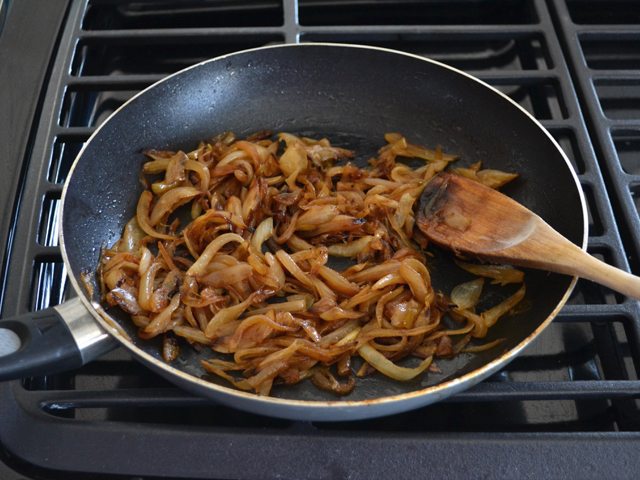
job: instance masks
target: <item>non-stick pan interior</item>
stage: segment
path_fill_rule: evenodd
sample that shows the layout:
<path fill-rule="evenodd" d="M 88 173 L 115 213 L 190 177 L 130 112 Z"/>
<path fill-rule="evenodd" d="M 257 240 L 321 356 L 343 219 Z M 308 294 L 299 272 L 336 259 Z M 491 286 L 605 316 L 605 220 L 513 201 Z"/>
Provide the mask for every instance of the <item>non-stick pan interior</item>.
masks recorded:
<path fill-rule="evenodd" d="M 138 178 L 145 148 L 193 150 L 199 141 L 230 130 L 241 136 L 263 129 L 329 137 L 334 145 L 356 149 L 363 163 L 384 143 L 384 132 L 401 132 L 412 142 L 429 146 L 441 145 L 446 152 L 458 154 L 460 166 L 482 160 L 485 167 L 513 171 L 522 176 L 504 191 L 527 206 L 573 242 L 582 245 L 584 235 L 583 208 L 577 184 L 565 159 L 551 140 L 533 120 L 511 102 L 472 79 L 442 65 L 380 49 L 322 45 L 299 45 L 250 51 L 207 62 L 170 77 L 129 102 L 99 129 L 83 151 L 70 179 L 64 203 L 63 237 L 72 276 L 95 271 L 101 246 L 112 245 L 133 213 L 141 189 Z M 488 339 L 507 338 L 502 346 L 480 354 L 466 354 L 438 364 L 443 371 L 409 383 L 389 381 L 376 374 L 362 381 L 347 399 L 353 400 L 373 398 L 415 390 L 476 369 L 527 338 L 552 312 L 566 292 L 571 278 L 542 272 L 527 271 L 527 308 L 518 314 L 503 318 L 492 330 Z M 435 288 L 449 293 L 451 286 L 472 277 L 454 266 L 449 253 L 435 250 L 430 266 Z M 333 396 L 306 384 L 274 390 L 275 395 L 287 398 L 335 400 Z M 198 355 L 186 346 L 174 366 L 198 376 L 203 374 L 197 362 Z M 117 321 L 128 331 L 138 347 L 159 358 L 158 343 L 140 341 L 126 316 L 116 314 Z M 515 290 L 497 287 L 489 300 L 495 302 Z M 97 288 L 94 301 L 99 301 Z"/>

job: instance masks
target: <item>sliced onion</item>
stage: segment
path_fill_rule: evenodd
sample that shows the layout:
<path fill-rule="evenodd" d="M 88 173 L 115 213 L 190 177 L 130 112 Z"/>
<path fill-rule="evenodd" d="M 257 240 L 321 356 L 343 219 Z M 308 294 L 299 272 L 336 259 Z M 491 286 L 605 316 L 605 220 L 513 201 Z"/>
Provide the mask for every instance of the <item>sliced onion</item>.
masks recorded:
<path fill-rule="evenodd" d="M 238 319 L 251 304 L 253 301 L 255 294 L 252 294 L 242 302 L 226 308 L 224 308 L 216 313 L 213 318 L 209 322 L 205 330 L 205 335 L 209 338 L 213 338 L 217 336 L 219 328 L 225 324 Z"/>
<path fill-rule="evenodd" d="M 117 287 L 110 290 L 109 294 L 111 297 L 120 308 L 126 312 L 132 315 L 139 315 L 143 312 L 134 294 L 132 294 L 128 289 Z"/>
<path fill-rule="evenodd" d="M 149 214 L 153 197 L 153 193 L 147 190 L 143 192 L 140 196 L 137 206 L 136 218 L 139 226 L 144 232 L 153 237 L 163 239 L 171 240 L 175 239 L 175 236 L 160 233 L 155 230 L 152 226 L 149 218 Z"/>
<path fill-rule="evenodd" d="M 178 326 L 173 327 L 172 331 L 177 335 L 186 339 L 192 342 L 208 345 L 212 343 L 210 339 L 206 337 L 204 333 L 200 329 L 187 326 L 182 326 L 178 325 Z"/>
<path fill-rule="evenodd" d="M 314 229 L 306 233 L 316 236 L 331 233 L 338 233 L 351 232 L 360 229 L 366 220 L 348 215 L 339 214 L 334 217 L 331 222 L 320 225 Z"/>
<path fill-rule="evenodd" d="M 250 311 L 251 315 L 263 314 L 267 313 L 271 311 L 286 312 L 301 312 L 306 311 L 307 307 L 305 299 L 299 299 L 286 302 L 271 303 L 266 307 L 258 308 Z"/>
<path fill-rule="evenodd" d="M 249 346 L 253 346 L 258 345 L 267 338 L 274 332 L 290 332 L 298 330 L 298 325 L 292 327 L 280 324 L 266 315 L 259 314 L 253 315 L 241 321 L 240 325 L 236 329 L 229 341 L 229 345 L 232 349 L 245 348 Z"/>
<path fill-rule="evenodd" d="M 378 327 L 381 328 L 384 323 L 384 309 L 386 304 L 401 295 L 404 291 L 404 287 L 400 287 L 388 292 L 381 296 L 376 305 L 375 312 L 376 319 Z"/>
<path fill-rule="evenodd" d="M 260 154 L 259 154 L 255 144 L 247 141 L 240 140 L 235 143 L 236 147 L 241 150 L 245 152 L 251 159 L 255 168 L 256 168 L 260 165 L 262 160 Z"/>
<path fill-rule="evenodd" d="M 169 305 L 151 320 L 151 322 L 141 331 L 145 334 L 145 338 L 151 338 L 167 330 L 171 321 L 172 314 L 179 307 L 180 301 L 180 295 L 176 293 L 173 297 Z"/>
<path fill-rule="evenodd" d="M 139 284 L 138 301 L 141 307 L 149 312 L 153 308 L 152 301 L 155 278 L 157 274 L 162 268 L 162 262 L 153 262 L 151 265 L 142 276 Z"/>
<path fill-rule="evenodd" d="M 322 277 L 329 287 L 342 294 L 350 296 L 354 295 L 360 291 L 360 287 L 346 279 L 338 272 L 322 264 L 317 270 L 317 274 Z"/>
<path fill-rule="evenodd" d="M 418 367 L 412 368 L 400 367 L 389 360 L 382 354 L 376 350 L 367 343 L 358 348 L 358 352 L 372 367 L 389 377 L 399 381 L 407 381 L 412 379 L 424 372 L 432 364 L 432 357 L 429 357 L 420 363 Z"/>
<path fill-rule="evenodd" d="M 432 150 L 416 145 L 410 144 L 402 135 L 395 133 L 385 133 L 385 138 L 389 144 L 381 149 L 382 152 L 385 149 L 390 149 L 394 155 L 410 158 L 420 158 L 429 161 L 435 161 L 444 160 L 448 162 L 455 160 L 458 157 L 442 153 L 441 149 Z"/>
<path fill-rule="evenodd" d="M 290 188 L 295 188 L 296 179 L 299 173 L 307 169 L 308 165 L 307 156 L 304 147 L 297 144 L 293 144 L 287 147 L 285 151 L 280 158 L 278 163 L 282 171 L 287 178 L 286 181 Z"/>
<path fill-rule="evenodd" d="M 142 247 L 140 261 L 138 269 L 138 273 L 140 276 L 144 275 L 151 265 L 154 259 L 153 255 L 149 249 L 145 247 Z"/>
<path fill-rule="evenodd" d="M 432 331 L 438 328 L 438 324 L 434 324 L 432 325 L 427 325 L 416 327 L 409 329 L 376 328 L 372 328 L 362 332 L 358 340 L 360 342 L 367 342 L 370 340 L 377 338 L 390 338 L 407 336 L 407 337 L 423 335 Z"/>
<path fill-rule="evenodd" d="M 321 346 L 326 346 L 337 343 L 359 328 L 358 324 L 359 324 L 358 320 L 350 320 L 342 326 L 334 330 L 321 338 L 319 342 Z"/>
<path fill-rule="evenodd" d="M 301 346 L 301 342 L 298 340 L 294 340 L 289 346 L 283 349 L 273 353 L 267 356 L 258 364 L 258 368 L 260 369 L 264 368 L 268 365 L 275 362 L 287 361 L 291 357 L 299 350 Z"/>
<path fill-rule="evenodd" d="M 512 283 L 522 283 L 524 280 L 524 273 L 521 271 L 507 265 L 485 265 L 473 264 L 457 260 L 456 259 L 456 264 L 463 269 L 475 275 L 493 279 L 492 283 L 497 284 L 504 285 Z"/>
<path fill-rule="evenodd" d="M 259 204 L 262 199 L 261 182 L 254 180 L 251 185 L 251 186 L 246 195 L 242 200 L 242 218 L 244 219 L 245 223 L 249 224 L 254 211 L 258 208 Z"/>
<path fill-rule="evenodd" d="M 246 382 L 259 393 L 266 396 L 269 392 L 269 390 L 259 390 L 259 386 L 264 383 L 276 377 L 277 375 L 288 367 L 287 362 L 283 360 L 284 361 L 277 361 L 273 362 L 268 365 L 257 374 L 247 379 Z"/>
<path fill-rule="evenodd" d="M 295 252 L 310 249 L 314 246 L 294 234 L 292 234 L 286 242 L 289 247 Z"/>
<path fill-rule="evenodd" d="M 303 231 L 313 230 L 319 226 L 325 224 L 335 218 L 340 213 L 336 205 L 324 205 L 322 206 L 313 206 L 310 208 L 299 217 L 296 226 L 296 230 Z"/>
<path fill-rule="evenodd" d="M 409 262 L 403 260 L 398 272 L 402 278 L 409 286 L 414 296 L 419 302 L 428 304 L 427 297 L 429 291 L 429 287 L 419 273 L 410 266 Z"/>
<path fill-rule="evenodd" d="M 518 174 L 505 172 L 497 170 L 487 169 L 477 171 L 476 175 L 478 180 L 483 184 L 491 188 L 496 189 L 500 188 L 518 177 Z"/>
<path fill-rule="evenodd" d="M 284 287 L 286 280 L 285 274 L 279 261 L 275 257 L 274 255 L 269 252 L 265 253 L 265 259 L 269 267 L 269 275 L 274 281 L 273 288 L 277 291 L 281 290 Z"/>
<path fill-rule="evenodd" d="M 260 255 L 262 255 L 262 244 L 273 235 L 273 218 L 271 217 L 266 218 L 259 224 L 254 233 L 251 240 L 251 245 L 254 251 Z"/>
<path fill-rule="evenodd" d="M 458 308 L 470 310 L 474 308 L 478 302 L 484 285 L 484 279 L 479 278 L 472 281 L 460 284 L 453 288 L 451 295 L 451 300 Z"/>
<path fill-rule="evenodd" d="M 496 306 L 482 313 L 481 316 L 485 322 L 487 327 L 493 326 L 502 316 L 506 314 L 520 302 L 524 298 L 526 291 L 525 283 L 515 293 Z"/>
<path fill-rule="evenodd" d="M 356 340 L 362 329 L 358 327 L 352 331 L 336 342 L 336 346 L 342 346 L 347 344 Z"/>
<path fill-rule="evenodd" d="M 311 340 L 317 343 L 321 340 L 321 337 L 316 328 L 314 327 L 312 322 L 308 320 L 300 320 L 300 324 L 303 329 L 307 334 Z"/>
<path fill-rule="evenodd" d="M 196 262 L 191 266 L 187 272 L 188 275 L 196 276 L 201 275 L 208 264 L 217 252 L 228 243 L 233 242 L 238 242 L 244 245 L 244 239 L 239 235 L 232 233 L 227 233 L 217 237 L 209 243 Z"/>
<path fill-rule="evenodd" d="M 311 277 L 314 287 L 315 291 L 317 292 L 317 296 L 321 299 L 329 299 L 334 302 L 336 301 L 337 297 L 336 293 L 327 285 L 320 279 L 316 277 Z"/>
<path fill-rule="evenodd" d="M 345 271 L 345 277 L 353 282 L 359 283 L 362 282 L 369 282 L 376 281 L 388 274 L 396 272 L 400 267 L 401 263 L 395 260 L 391 260 L 374 266 L 352 274 L 348 274 Z"/>
<path fill-rule="evenodd" d="M 499 338 L 495 340 L 481 345 L 466 346 L 460 351 L 467 353 L 476 353 L 488 350 L 493 348 L 503 343 L 507 339 L 503 338 Z"/>
<path fill-rule="evenodd" d="M 185 164 L 185 169 L 195 172 L 199 176 L 200 182 L 199 189 L 203 192 L 207 192 L 209 188 L 210 180 L 210 174 L 209 169 L 205 167 L 202 163 L 192 160 L 188 160 Z"/>
<path fill-rule="evenodd" d="M 363 317 L 366 313 L 350 310 L 346 310 L 340 307 L 336 306 L 324 312 L 319 315 L 323 320 L 332 322 L 333 321 L 348 319 L 355 319 Z"/>
<path fill-rule="evenodd" d="M 368 285 L 360 290 L 357 294 L 350 298 L 342 302 L 341 305 L 344 308 L 353 308 L 357 307 L 361 310 L 366 310 L 368 305 L 374 302 L 387 292 L 384 290 L 374 290 Z"/>
<path fill-rule="evenodd" d="M 185 168 L 185 163 L 188 159 L 187 155 L 183 152 L 180 151 L 171 157 L 166 167 L 165 177 L 162 182 L 154 183 L 152 186 L 152 191 L 157 194 L 160 194 L 176 187 L 186 179 Z"/>
<path fill-rule="evenodd" d="M 166 170 L 170 160 L 170 158 L 158 158 L 152 161 L 145 162 L 143 166 L 143 172 L 147 174 L 157 174 L 162 173 Z M 145 153 L 148 155 L 149 157 L 149 153 Z"/>
<path fill-rule="evenodd" d="M 162 195 L 151 211 L 149 222 L 152 227 L 159 223 L 164 218 L 180 206 L 188 202 L 202 193 L 200 191 L 192 187 L 179 187 L 171 190 Z"/>
<path fill-rule="evenodd" d="M 246 263 L 240 263 L 240 264 L 216 271 L 202 277 L 198 278 L 199 283 L 216 288 L 221 288 L 227 285 L 232 285 L 247 279 L 252 275 L 253 271 L 252 267 Z"/>
<path fill-rule="evenodd" d="M 325 246 L 315 247 L 309 249 L 300 251 L 290 254 L 291 258 L 298 264 L 305 262 L 309 264 L 308 270 L 312 273 L 316 273 L 317 269 L 326 264 L 328 259 L 328 252 Z"/>
<path fill-rule="evenodd" d="M 121 240 L 118 243 L 118 251 L 134 253 L 138 252 L 141 242 L 145 235 L 145 233 L 138 224 L 136 217 L 134 217 L 129 220 L 125 226 Z"/>
<path fill-rule="evenodd" d="M 278 250 L 275 255 L 278 260 L 286 270 L 290 273 L 299 281 L 308 288 L 315 292 L 315 286 L 311 277 L 300 269 L 300 268 L 287 252 L 283 250 Z"/>
<path fill-rule="evenodd" d="M 347 383 L 341 384 L 331 373 L 327 368 L 322 368 L 315 371 L 311 378 L 312 383 L 317 387 L 323 390 L 342 396 L 347 395 L 352 392 L 355 386 L 355 380 L 353 376 L 348 377 Z"/>
<path fill-rule="evenodd" d="M 372 285 L 372 290 L 380 290 L 393 285 L 402 284 L 406 283 L 406 281 L 399 272 L 393 272 L 386 275 L 381 278 Z"/>
<path fill-rule="evenodd" d="M 335 244 L 328 246 L 328 251 L 330 255 L 340 257 L 347 257 L 352 258 L 365 251 L 366 251 L 370 243 L 376 238 L 373 236 L 365 236 L 353 241 L 343 244 Z"/>
<path fill-rule="evenodd" d="M 234 150 L 228 154 L 217 163 L 216 167 L 220 167 L 228 165 L 238 160 L 247 156 L 243 150 Z"/>

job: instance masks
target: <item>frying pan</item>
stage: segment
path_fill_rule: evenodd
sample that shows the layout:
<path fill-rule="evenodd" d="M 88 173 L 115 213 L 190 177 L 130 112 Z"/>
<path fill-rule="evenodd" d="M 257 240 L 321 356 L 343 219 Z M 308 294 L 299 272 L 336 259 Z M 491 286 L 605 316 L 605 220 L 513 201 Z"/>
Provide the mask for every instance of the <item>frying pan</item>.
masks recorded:
<path fill-rule="evenodd" d="M 62 193 L 61 250 L 70 279 L 78 298 L 52 309 L 0 321 L 0 331 L 5 342 L 13 337 L 20 346 L 16 352 L 0 357 L 0 380 L 76 368 L 117 345 L 127 348 L 141 363 L 184 389 L 254 413 L 304 420 L 352 420 L 391 414 L 427 405 L 474 385 L 506 365 L 543 331 L 566 301 L 577 279 L 538 271 L 526 271 L 527 308 L 503 319 L 491 329 L 488 339 L 507 338 L 500 347 L 437 362 L 440 370 L 402 384 L 377 374 L 359 380 L 351 395 L 338 399 L 306 382 L 293 386 L 275 388 L 269 398 L 238 391 L 205 374 L 198 360 L 213 354 L 184 347 L 179 358 L 169 365 L 162 360 L 158 341 L 140 341 L 131 322 L 120 312 L 103 308 L 94 276 L 89 274 L 95 291 L 89 294 L 81 279 L 97 267 L 101 246 L 112 245 L 121 234 L 124 224 L 133 216 L 140 191 L 138 176 L 145 148 L 189 150 L 219 132 L 232 130 L 240 137 L 265 129 L 329 138 L 334 145 L 355 149 L 361 165 L 382 145 L 384 132 L 400 132 L 414 143 L 430 146 L 441 145 L 445 151 L 460 155 L 460 166 L 483 160 L 486 167 L 518 172 L 521 177 L 504 191 L 535 212 L 566 237 L 585 248 L 587 236 L 586 208 L 583 193 L 568 159 L 550 134 L 526 111 L 503 94 L 475 78 L 443 64 L 406 53 L 379 48 L 336 44 L 300 44 L 258 48 L 223 56 L 192 66 L 159 82 L 133 97 L 96 130 L 76 159 Z M 435 250 L 429 264 L 435 290 L 449 292 L 453 285 L 471 278 L 453 264 L 451 254 Z M 509 293 L 505 288 L 488 293 L 494 303 Z"/>

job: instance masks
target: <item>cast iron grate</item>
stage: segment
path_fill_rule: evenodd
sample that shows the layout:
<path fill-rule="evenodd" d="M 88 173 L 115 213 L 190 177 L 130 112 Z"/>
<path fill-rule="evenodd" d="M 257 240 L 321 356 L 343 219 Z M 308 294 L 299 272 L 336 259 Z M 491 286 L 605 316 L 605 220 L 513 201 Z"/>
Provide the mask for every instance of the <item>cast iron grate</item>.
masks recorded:
<path fill-rule="evenodd" d="M 76 472 L 107 475 L 193 477 L 340 477 L 358 467 L 355 476 L 413 476 L 427 466 L 435 476 L 438 471 L 428 458 L 448 458 L 464 469 L 490 474 L 501 457 L 488 454 L 500 451 L 505 466 L 517 459 L 521 469 L 543 473 L 548 466 L 527 464 L 529 453 L 535 450 L 584 456 L 597 447 L 600 459 L 610 444 L 620 452 L 623 443 L 639 430 L 640 312 L 637 304 L 592 283 L 580 281 L 568 305 L 535 345 L 503 371 L 477 387 L 446 402 L 409 413 L 375 420 L 334 424 L 293 422 L 246 414 L 181 392 L 118 350 L 74 372 L 0 385 L 0 438 L 17 466 L 44 478 Z M 590 127 L 610 141 L 621 153 L 625 173 L 615 174 L 615 155 L 596 158 L 550 13 L 544 0 L 418 2 L 308 1 L 299 0 L 238 2 L 139 2 L 83 0 L 72 2 L 51 74 L 26 176 L 5 287 L 4 315 L 56 305 L 70 295 L 56 235 L 61 188 L 74 157 L 96 126 L 136 91 L 185 66 L 219 54 L 266 44 L 298 41 L 363 43 L 403 49 L 457 66 L 496 86 L 541 120 L 569 154 L 588 198 L 590 230 L 589 251 L 625 269 L 628 255 L 637 255 L 632 248 L 624 249 L 619 233 L 633 239 L 640 235 L 640 224 L 617 206 L 614 215 L 600 169 L 606 174 L 611 194 L 620 202 L 619 188 L 640 194 L 636 153 L 640 150 L 640 129 L 627 116 L 635 114 L 636 72 L 610 72 L 614 64 L 629 69 L 637 65 L 635 34 L 625 30 L 621 57 L 610 43 L 600 48 L 600 38 L 617 43 L 616 28 L 603 32 L 586 13 L 562 21 L 564 42 L 579 30 L 568 60 L 575 71 L 581 41 L 586 61 L 579 86 L 583 95 L 592 77 L 601 88 L 618 81 L 627 82 L 630 101 L 618 102 L 617 89 L 607 90 L 610 108 L 625 113 L 623 121 L 597 117 Z M 466 447 L 473 466 L 452 453 Z M 555 12 L 566 7 L 559 1 L 552 4 Z M 399 441 L 412 448 L 395 449 Z M 586 460 L 583 468 L 598 468 Z"/>
<path fill-rule="evenodd" d="M 624 243 L 630 260 L 632 271 L 638 274 L 640 270 L 640 54 L 640 5 L 636 2 L 571 1 L 567 3 L 556 1 L 554 6 L 567 50 L 570 54 L 570 66 L 583 101 L 591 134 L 613 202 L 615 214 L 625 228 L 621 228 Z"/>

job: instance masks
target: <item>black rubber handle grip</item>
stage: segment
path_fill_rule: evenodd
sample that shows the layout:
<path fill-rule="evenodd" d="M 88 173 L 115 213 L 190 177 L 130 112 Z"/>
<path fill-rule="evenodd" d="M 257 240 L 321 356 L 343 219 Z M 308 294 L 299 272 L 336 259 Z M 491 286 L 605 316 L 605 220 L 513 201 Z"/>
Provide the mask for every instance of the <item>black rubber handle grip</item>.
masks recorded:
<path fill-rule="evenodd" d="M 28 376 L 48 374 L 79 368 L 83 363 L 79 349 L 66 324 L 58 312 L 53 308 L 48 309 L 0 320 L 0 329 L 6 329 L 12 331 L 19 337 L 21 345 L 17 351 L 0 357 L 0 381 L 22 378 Z"/>

